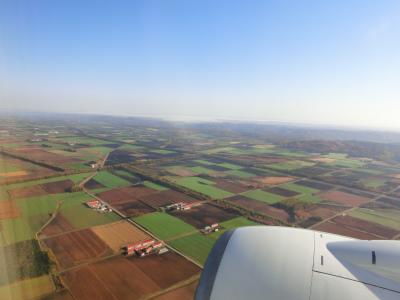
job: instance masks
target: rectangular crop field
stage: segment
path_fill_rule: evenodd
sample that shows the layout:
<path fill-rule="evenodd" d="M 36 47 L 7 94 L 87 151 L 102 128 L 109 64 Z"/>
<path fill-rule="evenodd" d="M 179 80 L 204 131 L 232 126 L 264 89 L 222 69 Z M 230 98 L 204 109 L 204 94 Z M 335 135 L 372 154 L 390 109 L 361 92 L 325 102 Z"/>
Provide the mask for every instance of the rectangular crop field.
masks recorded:
<path fill-rule="evenodd" d="M 202 265 L 204 264 L 215 242 L 215 240 L 209 237 L 203 235 L 199 233 L 195 233 L 195 234 L 187 236 L 174 240 L 170 241 L 168 244 L 179 251 L 180 251 Z"/>
<path fill-rule="evenodd" d="M 143 215 L 139 217 L 132 219 L 136 222 L 151 232 L 158 237 L 163 240 L 167 240 L 181 235 L 196 231 L 196 228 L 186 223 L 178 218 L 172 216 L 166 213 L 154 212 L 154 213 Z"/>
<path fill-rule="evenodd" d="M 253 190 L 242 193 L 241 195 L 252 199 L 270 204 L 273 204 L 279 202 L 284 199 L 285 199 L 285 197 L 275 194 L 263 191 L 264 190 Z"/>
<path fill-rule="evenodd" d="M 176 184 L 206 195 L 212 198 L 213 199 L 220 199 L 228 197 L 233 195 L 233 194 L 229 192 L 214 186 L 214 182 L 198 177 L 184 177 L 186 178 L 181 178 L 177 180 L 176 179 Z"/>
<path fill-rule="evenodd" d="M 395 209 L 377 209 L 375 210 L 363 208 L 358 209 L 350 212 L 349 215 L 360 219 L 376 223 L 385 226 L 398 230 L 400 230 L 400 211 Z"/>
<path fill-rule="evenodd" d="M 124 179 L 114 175 L 106 171 L 100 171 L 94 178 L 96 181 L 106 187 L 111 188 L 123 187 L 131 185 L 132 184 L 128 181 Z"/>

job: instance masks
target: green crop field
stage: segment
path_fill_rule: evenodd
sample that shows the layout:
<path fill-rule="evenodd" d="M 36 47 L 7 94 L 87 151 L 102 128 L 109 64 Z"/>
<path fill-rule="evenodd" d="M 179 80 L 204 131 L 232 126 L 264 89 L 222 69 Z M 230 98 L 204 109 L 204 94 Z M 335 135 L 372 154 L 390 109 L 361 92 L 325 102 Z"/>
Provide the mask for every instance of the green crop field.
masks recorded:
<path fill-rule="evenodd" d="M 366 186 L 366 187 L 374 189 L 377 189 L 385 185 L 386 181 L 386 179 L 382 178 L 368 178 L 366 179 L 362 179 L 360 182 Z"/>
<path fill-rule="evenodd" d="M 154 234 L 161 239 L 165 240 L 169 239 L 185 234 L 195 231 L 197 229 L 181 220 L 166 213 L 156 212 L 154 213 L 147 214 L 134 218 L 133 220 Z"/>
<path fill-rule="evenodd" d="M 190 170 L 194 173 L 199 174 L 211 174 L 215 173 L 215 171 L 201 166 L 198 166 L 194 167 L 187 168 Z"/>
<path fill-rule="evenodd" d="M 111 188 L 123 187 L 131 185 L 132 184 L 128 181 L 124 179 L 114 175 L 106 171 L 100 171 L 94 178 L 96 181 L 100 183 L 106 187 Z"/>
<path fill-rule="evenodd" d="M 187 236 L 168 242 L 168 244 L 175 248 L 199 263 L 203 266 L 215 242 L 215 240 L 199 233 L 195 233 L 195 234 Z"/>
<path fill-rule="evenodd" d="M 273 204 L 279 202 L 284 199 L 285 199 L 285 197 L 267 192 L 263 191 L 259 189 L 255 189 L 257 190 L 251 190 L 243 193 L 240 195 L 243 195 L 252 199 L 270 204 Z"/>
<path fill-rule="evenodd" d="M 226 171 L 223 173 L 228 174 L 236 177 L 245 178 L 250 178 L 255 176 L 257 175 L 247 172 L 243 171 L 236 169 L 238 170 L 232 170 Z"/>
<path fill-rule="evenodd" d="M 205 165 L 215 165 L 215 163 L 204 160 L 194 160 L 194 162 L 199 163 Z"/>
<path fill-rule="evenodd" d="M 296 196 L 297 199 L 302 202 L 317 203 L 321 201 L 321 198 L 317 194 L 321 191 L 316 189 L 304 186 L 298 185 L 294 183 L 288 183 L 278 186 L 298 193 L 301 195 Z"/>
<path fill-rule="evenodd" d="M 168 190 L 168 188 L 156 183 L 149 181 L 144 181 L 143 184 L 147 187 L 151 188 L 155 190 L 162 191 Z"/>
<path fill-rule="evenodd" d="M 214 199 L 220 199 L 228 197 L 235 195 L 231 193 L 213 186 L 214 182 L 198 177 L 185 177 L 175 180 L 176 184 L 180 185 L 187 188 L 203 194 L 208 196 Z"/>
<path fill-rule="evenodd" d="M 390 209 L 385 209 L 373 210 L 364 208 L 360 208 L 347 213 L 351 216 L 357 218 L 375 223 L 395 229 L 400 231 L 400 213 L 398 210 Z"/>
<path fill-rule="evenodd" d="M 106 141 L 88 137 L 75 136 L 77 137 L 66 137 L 60 138 L 57 140 L 68 143 L 81 144 L 86 144 L 91 146 L 95 146 L 110 143 Z"/>
<path fill-rule="evenodd" d="M 308 162 L 299 160 L 294 160 L 296 161 L 290 161 L 279 163 L 271 164 L 267 166 L 277 170 L 288 171 L 290 171 L 306 167 L 310 167 L 315 165 L 315 163 Z"/>
<path fill-rule="evenodd" d="M 220 226 L 223 228 L 218 231 L 208 235 L 208 237 L 212 238 L 216 240 L 226 231 L 232 229 L 245 226 L 250 226 L 261 225 L 257 223 L 249 220 L 243 217 L 236 217 L 236 218 L 223 222 L 220 223 Z"/>

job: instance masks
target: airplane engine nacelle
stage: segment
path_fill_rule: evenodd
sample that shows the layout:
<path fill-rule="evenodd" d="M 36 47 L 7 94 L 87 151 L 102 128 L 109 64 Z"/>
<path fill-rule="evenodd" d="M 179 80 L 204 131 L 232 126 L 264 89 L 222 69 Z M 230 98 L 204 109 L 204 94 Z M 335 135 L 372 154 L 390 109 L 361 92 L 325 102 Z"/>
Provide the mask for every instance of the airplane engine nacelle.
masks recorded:
<path fill-rule="evenodd" d="M 388 300 L 400 299 L 400 241 L 362 241 L 331 234 L 296 228 L 255 226 L 241 228 L 226 232 L 216 243 L 205 265 L 195 297 L 196 300 L 246 299 L 297 300 L 335 300 L 339 299 L 364 300 L 373 300 L 377 299 Z"/>

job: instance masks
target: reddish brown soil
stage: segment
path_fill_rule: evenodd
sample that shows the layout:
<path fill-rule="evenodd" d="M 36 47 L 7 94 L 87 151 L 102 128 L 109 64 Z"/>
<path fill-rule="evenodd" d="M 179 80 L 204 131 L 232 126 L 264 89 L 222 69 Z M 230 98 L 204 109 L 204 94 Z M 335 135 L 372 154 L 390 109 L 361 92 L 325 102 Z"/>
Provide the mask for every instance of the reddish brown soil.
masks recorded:
<path fill-rule="evenodd" d="M 114 205 L 115 207 L 116 208 L 126 216 L 133 217 L 139 216 L 148 213 L 153 212 L 156 210 L 139 200 L 132 200 L 127 202 L 126 202 L 118 204 L 119 205 Z"/>
<path fill-rule="evenodd" d="M 190 284 L 176 289 L 168 292 L 157 297 L 152 299 L 159 300 L 177 300 L 175 299 L 184 300 L 193 300 L 194 296 L 198 283 L 198 281 L 196 281 Z"/>
<path fill-rule="evenodd" d="M 214 224 L 215 223 L 219 223 L 231 219 L 238 216 L 237 212 L 232 209 L 225 209 L 209 204 L 205 204 L 193 208 L 189 210 L 185 211 L 176 211 L 172 213 L 172 214 L 190 224 L 198 228 L 203 228 L 208 225 Z"/>
<path fill-rule="evenodd" d="M 132 257 L 128 259 L 137 266 L 159 286 L 162 288 L 166 288 L 170 286 L 188 278 L 200 272 L 202 270 L 195 265 L 174 252 L 170 251 L 162 255 L 154 255 L 146 257 L 141 259 L 136 257 Z"/>
<path fill-rule="evenodd" d="M 270 188 L 264 189 L 265 191 L 279 195 L 285 197 L 293 197 L 299 195 L 299 193 L 279 187 L 272 187 L 274 188 Z"/>
<path fill-rule="evenodd" d="M 101 198 L 101 199 L 108 202 L 113 205 L 114 204 L 123 203 L 129 201 L 129 200 L 138 199 L 141 197 L 151 194 L 157 193 L 158 192 L 154 190 L 146 187 L 140 186 L 136 186 L 138 187 L 127 187 L 115 189 L 108 191 L 103 192 L 97 195 Z"/>
<path fill-rule="evenodd" d="M 100 184 L 100 183 L 93 179 L 90 179 L 87 183 L 86 181 L 85 187 L 90 190 L 101 188 L 104 188 L 104 185 Z"/>
<path fill-rule="evenodd" d="M 51 249 L 60 265 L 62 269 L 78 265 L 90 260 L 108 255 L 112 253 L 111 249 L 95 234 L 89 229 L 85 229 L 78 231 L 68 233 L 50 238 L 44 240 L 47 247 Z"/>
<path fill-rule="evenodd" d="M 41 184 L 42 189 L 51 194 L 62 193 L 67 192 L 74 184 L 74 182 L 68 179 L 69 180 L 64 180 L 60 181 L 45 183 L 46 184 Z"/>
<path fill-rule="evenodd" d="M 366 240 L 383 239 L 379 237 L 372 234 L 367 233 L 363 232 L 347 227 L 330 222 L 326 222 L 324 223 L 319 225 L 314 228 L 315 230 L 346 236 L 355 238 L 360 239 Z"/>
<path fill-rule="evenodd" d="M 62 276 L 67 286 L 70 290 L 75 299 L 137 299 L 161 290 L 163 288 L 175 284 L 196 274 L 201 270 L 198 267 L 173 253 L 168 253 L 158 256 L 154 255 L 142 258 L 135 257 L 127 258 L 120 256 L 66 272 Z"/>
<path fill-rule="evenodd" d="M 318 204 L 310 207 L 305 210 L 310 213 L 312 216 L 319 217 L 323 219 L 329 218 L 346 209 L 347 208 L 343 207 L 331 205 Z"/>
<path fill-rule="evenodd" d="M 3 200 L 5 201 L 0 201 L 0 220 L 4 219 L 8 219 L 17 218 L 20 216 L 20 212 L 15 202 L 15 200 Z"/>
<path fill-rule="evenodd" d="M 361 231 L 366 232 L 383 237 L 387 239 L 391 239 L 400 232 L 393 229 L 374 223 L 348 216 L 338 216 L 331 220 L 333 222 L 340 226 L 350 227 L 350 228 Z"/>
<path fill-rule="evenodd" d="M 58 234 L 73 230 L 74 228 L 68 221 L 60 212 L 43 230 L 42 232 L 42 236 L 47 236 L 47 237 Z"/>
<path fill-rule="evenodd" d="M 38 185 L 35 186 L 27 187 L 13 189 L 8 191 L 9 194 L 11 198 L 22 198 L 38 196 L 44 195 L 48 194 Z"/>
<path fill-rule="evenodd" d="M 266 177 L 259 177 L 255 179 L 257 181 L 263 184 L 268 185 L 276 185 L 286 183 L 291 181 L 295 178 L 289 177 L 270 176 Z"/>
<path fill-rule="evenodd" d="M 323 193 L 320 194 L 321 199 L 328 201 L 339 203 L 350 206 L 358 206 L 371 200 L 368 198 L 336 190 L 337 191 L 330 191 Z"/>
<path fill-rule="evenodd" d="M 235 205 L 242 207 L 250 211 L 258 212 L 259 213 L 269 216 L 273 217 L 275 219 L 285 222 L 289 222 L 289 216 L 287 212 L 281 209 L 278 209 L 271 206 L 265 203 L 258 201 L 242 196 L 236 196 L 225 199 L 231 202 Z"/>
<path fill-rule="evenodd" d="M 140 198 L 143 202 L 152 207 L 156 208 L 165 206 L 174 203 L 182 202 L 187 203 L 191 203 L 199 201 L 189 196 L 179 192 L 172 190 L 165 190 L 167 191 L 163 191 L 152 194 L 146 195 Z"/>
<path fill-rule="evenodd" d="M 217 183 L 216 184 L 217 187 L 232 193 L 241 193 L 246 191 L 250 189 L 245 186 L 237 182 L 234 182 L 222 179 L 218 179 L 213 181 Z"/>
<path fill-rule="evenodd" d="M 65 156 L 58 154 L 49 152 L 41 149 L 29 148 L 28 149 L 24 148 L 21 148 L 15 151 L 17 155 L 19 155 L 27 157 L 37 161 L 49 163 L 53 164 L 59 164 L 72 163 L 78 162 L 82 161 L 76 158 Z"/>

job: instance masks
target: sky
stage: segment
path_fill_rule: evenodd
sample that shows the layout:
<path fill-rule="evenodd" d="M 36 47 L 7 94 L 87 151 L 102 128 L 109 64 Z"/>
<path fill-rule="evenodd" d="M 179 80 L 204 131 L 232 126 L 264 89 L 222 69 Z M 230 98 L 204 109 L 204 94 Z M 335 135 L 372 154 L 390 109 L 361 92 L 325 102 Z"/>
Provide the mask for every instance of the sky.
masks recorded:
<path fill-rule="evenodd" d="M 248 120 L 395 129 L 400 131 L 400 1 L 352 0 L 323 1 L 301 0 L 258 1 L 252 0 L 134 0 L 128 1 L 76 0 L 0 0 L 0 111 L 29 111 L 68 112 L 163 117 L 167 118 Z"/>

